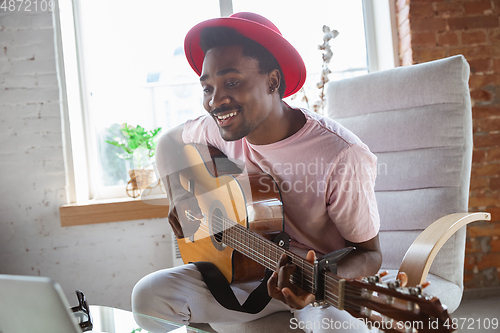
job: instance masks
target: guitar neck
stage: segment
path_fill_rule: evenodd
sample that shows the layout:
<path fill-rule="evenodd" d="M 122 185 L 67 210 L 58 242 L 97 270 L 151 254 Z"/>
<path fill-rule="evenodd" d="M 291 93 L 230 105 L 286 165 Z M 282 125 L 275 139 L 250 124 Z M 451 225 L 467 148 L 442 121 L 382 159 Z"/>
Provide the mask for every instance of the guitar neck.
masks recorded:
<path fill-rule="evenodd" d="M 308 292 L 314 293 L 314 265 L 310 263 L 303 258 L 285 249 L 240 225 L 230 221 L 230 226 L 225 227 L 222 240 L 225 244 L 237 251 L 262 265 L 270 270 L 275 271 L 282 254 L 286 254 L 292 263 L 297 267 L 291 278 L 291 282 Z M 323 299 L 329 304 L 338 308 L 342 301 L 339 302 L 339 293 L 341 298 L 343 293 L 339 291 L 339 278 L 328 272 L 322 272 L 325 283 Z"/>
<path fill-rule="evenodd" d="M 444 326 L 449 317 L 436 298 L 430 301 L 423 297 L 415 296 L 392 289 L 356 280 L 343 280 L 336 275 L 327 271 L 320 272 L 323 283 L 318 292 L 325 294 L 315 296 L 324 300 L 324 302 L 341 310 L 345 310 L 367 323 L 369 322 L 377 327 L 386 322 L 384 332 L 401 332 L 394 322 L 394 329 L 388 328 L 387 321 L 393 319 L 400 323 L 423 323 L 421 327 L 411 332 L 430 333 L 429 325 L 438 325 L 436 332 L 452 332 Z M 282 254 L 286 254 L 296 266 L 296 270 L 290 279 L 292 283 L 313 294 L 315 289 L 314 282 L 315 266 L 301 257 L 254 233 L 241 225 L 233 223 L 225 229 L 222 240 L 225 244 L 269 269 L 275 271 Z M 432 314 L 432 322 L 428 314 Z M 371 314 L 373 309 L 376 314 Z"/>

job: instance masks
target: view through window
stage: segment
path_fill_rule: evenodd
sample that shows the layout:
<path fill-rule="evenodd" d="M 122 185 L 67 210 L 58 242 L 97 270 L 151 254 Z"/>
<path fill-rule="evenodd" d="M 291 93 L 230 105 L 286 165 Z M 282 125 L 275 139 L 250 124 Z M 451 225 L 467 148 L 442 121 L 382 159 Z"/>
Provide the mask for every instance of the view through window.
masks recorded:
<path fill-rule="evenodd" d="M 81 43 L 85 82 L 84 97 L 87 101 L 90 151 L 91 178 L 97 197 L 126 195 L 123 189 L 129 178 L 127 170 L 134 167 L 131 162 L 119 158 L 121 149 L 105 142 L 121 135 L 120 126 L 125 123 L 135 126 L 139 125 L 150 131 L 161 126 L 162 133 L 190 119 L 205 113 L 202 104 L 202 91 L 198 78 L 185 59 L 182 41 L 188 30 L 198 22 L 220 16 L 219 0 L 197 0 L 181 1 L 145 0 L 140 2 L 128 0 L 86 0 L 79 3 Z M 319 90 L 315 85 L 319 81 L 322 67 L 321 51 L 317 47 L 323 42 L 322 26 L 326 25 L 340 32 L 339 36 L 330 42 L 334 54 L 329 66 L 331 72 L 330 81 L 368 73 L 366 44 L 365 39 L 362 0 L 318 0 L 306 1 L 232 0 L 233 12 L 250 11 L 258 13 L 268 18 L 278 27 L 285 38 L 297 49 L 304 59 L 308 74 L 304 90 L 310 105 L 303 101 L 303 91 L 285 100 L 292 106 L 312 108 L 310 104 L 319 98 Z"/>

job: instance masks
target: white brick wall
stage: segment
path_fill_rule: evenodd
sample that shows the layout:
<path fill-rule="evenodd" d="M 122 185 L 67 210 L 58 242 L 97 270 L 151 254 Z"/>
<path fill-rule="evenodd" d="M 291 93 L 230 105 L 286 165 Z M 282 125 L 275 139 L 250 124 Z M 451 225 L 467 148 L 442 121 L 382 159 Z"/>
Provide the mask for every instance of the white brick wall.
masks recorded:
<path fill-rule="evenodd" d="M 130 309 L 130 293 L 135 282 L 149 272 L 169 266 L 171 259 L 170 240 L 168 223 L 163 219 L 114 223 L 64 228 L 60 226 L 59 207 L 65 203 L 65 181 L 58 82 L 54 42 L 54 32 L 51 12 L 5 12 L 0 9 L 0 223 L 0 274 L 38 275 L 49 276 L 60 283 L 71 303 L 77 303 L 73 291 L 79 288 L 85 292 L 90 303 L 113 306 L 125 309 Z"/>

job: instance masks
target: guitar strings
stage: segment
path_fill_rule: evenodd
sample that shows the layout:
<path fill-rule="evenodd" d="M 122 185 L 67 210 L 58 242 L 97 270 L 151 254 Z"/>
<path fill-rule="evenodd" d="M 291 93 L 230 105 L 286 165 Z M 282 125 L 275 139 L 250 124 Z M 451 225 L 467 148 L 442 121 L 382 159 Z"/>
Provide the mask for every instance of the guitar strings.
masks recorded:
<path fill-rule="evenodd" d="M 297 261 L 296 265 L 302 269 L 298 272 L 296 271 L 292 276 L 292 280 L 295 282 L 306 282 L 304 283 L 295 283 L 304 287 L 309 287 L 312 292 L 313 279 L 314 278 L 306 275 L 304 278 L 304 272 L 312 274 L 313 270 L 312 264 L 299 257 L 292 252 L 289 252 L 281 248 L 277 247 L 277 245 L 266 239 L 260 237 L 245 227 L 227 218 L 216 216 L 214 215 L 211 222 L 218 222 L 220 227 L 222 223 L 222 230 L 225 230 L 226 241 L 229 239 L 236 242 L 242 247 L 249 252 L 248 256 L 260 263 L 266 263 L 270 266 L 277 267 L 277 260 L 272 260 L 272 258 L 266 256 L 255 250 L 255 242 L 257 240 L 259 248 L 268 246 L 270 255 L 273 254 L 278 258 L 282 253 L 286 253 L 291 257 L 292 261 Z M 231 232 L 235 232 L 241 236 L 252 237 L 254 241 L 254 249 L 245 243 L 231 237 Z M 327 275 L 325 278 L 325 286 L 336 287 L 335 282 L 333 285 L 330 280 L 335 278 Z M 201 229 L 209 234 L 210 232 L 207 225 L 201 223 L 200 228 Z M 330 292 L 325 288 L 326 293 L 336 300 L 338 296 Z M 351 294 L 351 291 L 357 291 L 351 288 L 346 288 L 345 292 Z M 224 228 L 224 221 L 232 227 Z M 297 273 L 302 276 L 302 279 L 298 279 Z M 190 218 L 195 218 L 192 214 L 188 213 Z M 357 295 L 360 293 L 356 293 L 352 295 Z M 303 266 L 305 262 L 307 266 Z M 207 215 L 205 210 L 205 216 Z"/>
<path fill-rule="evenodd" d="M 301 257 L 291 252 L 279 247 L 274 243 L 256 234 L 244 226 L 224 217 L 213 215 L 211 218 L 212 225 L 217 224 L 223 233 L 223 241 L 239 245 L 240 247 L 248 252 L 247 256 L 264 265 L 271 267 L 276 267 L 281 254 L 286 253 L 300 270 L 295 272 L 291 277 L 294 283 L 303 287 L 309 287 L 311 292 L 313 283 L 312 277 L 304 276 L 304 272 L 312 274 L 313 270 L 312 264 L 306 261 Z M 327 302 L 334 306 L 339 306 L 339 296 L 333 292 L 339 290 L 339 277 L 323 272 L 324 278 L 324 297 Z M 348 297 L 363 298 L 360 288 L 355 288 L 348 285 L 344 285 L 344 296 L 343 303 L 345 309 L 352 309 L 358 312 L 361 305 L 355 303 Z M 207 225 L 201 223 L 200 228 L 209 235 L 212 234 Z M 263 248 L 264 254 L 256 250 L 255 247 Z M 269 251 L 269 258 L 265 254 L 266 246 Z M 270 257 L 271 253 L 277 258 L 275 261 Z M 253 248 L 248 244 L 251 239 L 253 242 Z M 192 214 L 188 213 L 188 217 L 195 218 Z M 230 243 L 226 245 L 233 247 Z M 207 213 L 205 209 L 205 218 Z M 301 275 L 300 279 L 297 273 Z M 247 242 L 244 241 L 246 236 Z M 240 235 L 240 238 L 235 237 Z M 240 241 L 241 237 L 244 240 Z M 303 285 L 306 281 L 306 286 Z"/>
<path fill-rule="evenodd" d="M 243 226 L 229 219 L 214 216 L 213 218 L 218 222 L 227 222 L 231 224 L 229 228 L 221 228 L 226 229 L 225 234 L 226 238 L 239 244 L 250 252 L 254 252 L 262 258 L 269 259 L 272 263 L 277 264 L 277 260 L 273 260 L 265 256 L 262 256 L 260 252 L 256 252 L 255 249 L 256 247 L 263 248 L 268 248 L 271 254 L 273 254 L 278 257 L 279 256 L 286 251 L 278 246 L 274 243 L 258 235 L 247 229 Z M 244 243 L 237 238 L 232 238 L 231 235 L 232 233 L 236 233 L 245 238 L 252 239 L 255 246 L 253 248 L 248 246 L 248 242 Z M 296 257 L 296 255 L 290 252 L 289 256 L 293 259 L 299 259 L 298 265 L 299 263 L 302 268 L 302 262 L 304 259 L 300 257 Z M 204 230 L 210 235 L 210 232 L 205 225 L 202 225 Z M 309 267 L 303 267 L 308 269 L 312 272 Z M 260 243 L 255 245 L 255 242 Z"/>
<path fill-rule="evenodd" d="M 237 224 L 233 221 L 226 219 L 217 218 L 218 221 L 228 222 L 236 228 L 228 228 L 225 235 L 227 239 L 235 242 L 249 252 L 250 256 L 257 257 L 256 259 L 261 259 L 261 261 L 266 262 L 271 266 L 276 267 L 278 259 L 285 250 L 268 240 L 260 237 L 239 224 Z M 297 262 L 298 266 L 306 271 L 312 272 L 311 267 L 304 266 L 302 258 L 298 259 L 293 255 L 289 254 L 292 260 Z M 254 250 L 257 248 L 261 248 L 269 252 L 269 256 L 264 256 L 261 252 Z M 245 242 L 245 238 L 249 240 L 252 238 L 254 245 L 253 247 L 248 246 L 249 242 Z M 270 256 L 277 257 L 274 261 Z M 232 236 L 241 236 L 235 238 Z M 243 242 L 239 240 L 243 238 Z"/>
<path fill-rule="evenodd" d="M 303 278 L 299 279 L 296 271 L 292 276 L 292 281 L 303 288 L 308 287 L 311 292 L 313 284 L 312 277 L 304 276 L 304 268 L 308 269 L 309 273 L 312 273 L 312 265 L 306 261 L 301 257 L 299 257 L 293 253 L 279 247 L 267 239 L 261 238 L 245 227 L 229 219 L 223 218 L 216 216 L 212 216 L 212 222 L 217 222 L 220 226 L 222 223 L 222 230 L 225 230 L 226 240 L 230 239 L 238 243 L 249 252 L 253 252 L 253 258 L 249 255 L 247 255 L 253 259 L 260 263 L 266 263 L 270 266 L 276 267 L 278 260 L 273 260 L 258 252 L 253 248 L 240 241 L 236 240 L 231 237 L 231 232 L 235 232 L 248 238 L 251 237 L 259 243 L 259 246 L 266 246 L 270 247 L 269 252 L 274 254 L 278 258 L 282 253 L 286 253 L 293 259 L 298 259 L 298 263 L 302 269 L 300 273 Z M 334 293 L 333 290 L 338 290 L 338 278 L 328 275 L 324 272 L 324 279 L 325 283 L 324 294 L 325 299 L 333 306 L 338 306 L 339 302 L 339 296 Z M 344 307 L 357 308 L 356 304 L 349 301 L 348 296 L 359 296 L 359 291 L 348 286 L 344 286 Z M 209 226 L 201 223 L 200 228 L 208 234 L 210 234 Z M 224 221 L 232 226 L 224 229 Z M 309 266 L 304 267 L 304 263 L 308 264 Z M 256 259 L 255 253 L 259 254 Z M 192 219 L 193 215 L 188 213 Z"/>
<path fill-rule="evenodd" d="M 339 306 L 339 298 L 338 294 L 335 294 L 334 291 L 338 292 L 339 286 L 338 284 L 339 280 L 337 277 L 327 274 L 327 272 L 323 272 L 325 284 L 324 293 L 325 298 L 328 303 L 334 306 Z M 359 311 L 360 306 L 348 298 L 351 297 L 358 298 L 362 298 L 360 291 L 360 289 L 353 288 L 348 285 L 344 285 L 344 298 L 343 300 L 344 308 Z M 248 233 L 252 233 L 239 224 L 238 227 L 231 230 L 236 231 L 242 231 L 244 232 L 239 234 Z M 293 280 L 297 280 L 297 277 L 293 275 Z M 232 220 L 231 223 L 235 223 Z"/>
<path fill-rule="evenodd" d="M 279 258 L 283 253 L 287 253 L 291 260 L 296 264 L 299 269 L 293 275 L 308 273 L 312 275 L 313 266 L 309 263 L 304 265 L 304 259 L 296 255 L 292 252 L 289 252 L 284 249 L 279 247 L 274 243 L 254 233 L 243 226 L 231 220 L 217 216 L 212 216 L 212 225 L 217 225 L 211 229 L 216 229 L 218 224 L 219 230 L 225 230 L 223 236 L 225 243 L 231 247 L 232 243 L 241 247 L 243 251 L 248 251 L 247 256 L 262 264 L 274 269 L 277 265 Z M 201 224 L 200 228 L 208 234 L 212 233 L 205 224 Z M 267 249 L 269 256 L 267 256 L 257 251 L 255 248 Z M 304 280 L 311 288 L 312 285 L 312 280 L 306 276 Z M 252 247 L 248 245 L 250 240 L 251 238 L 255 246 Z M 275 261 L 270 257 L 275 256 Z M 188 213 L 191 217 L 195 217 Z M 225 225 L 229 225 L 229 227 L 225 227 Z"/>
<path fill-rule="evenodd" d="M 217 216 L 211 217 L 219 222 L 225 223 L 224 221 L 229 223 L 236 228 L 227 228 L 226 234 L 227 238 L 231 238 L 228 232 L 229 230 L 238 232 L 240 235 L 244 233 L 248 234 L 260 243 L 258 247 L 263 247 L 267 245 L 272 245 L 273 254 L 277 257 L 286 251 L 283 249 L 278 247 L 276 252 L 276 245 L 268 240 L 257 236 L 251 231 L 247 229 L 243 226 L 229 219 L 221 218 Z M 306 261 L 301 257 L 297 257 L 292 251 L 291 254 L 292 259 L 299 259 L 298 263 L 301 267 L 302 270 L 301 275 L 305 270 L 312 274 L 312 265 Z M 258 254 L 260 258 L 255 259 L 260 259 L 262 263 L 266 261 L 261 259 L 266 259 L 268 263 L 273 263 L 275 267 L 277 265 L 277 261 L 263 255 L 252 248 L 248 246 L 244 243 L 237 241 L 239 243 L 250 252 L 254 252 Z M 326 284 L 332 285 L 331 281 L 333 278 L 333 286 L 338 283 L 338 279 L 330 276 L 326 276 L 325 283 Z M 347 293 L 351 291 L 356 292 L 354 295 L 358 295 L 357 290 L 349 287 L 345 289 Z M 209 235 L 210 233 L 206 225 L 202 224 L 201 226 Z M 312 281 L 307 275 L 305 280 L 312 285 Z M 295 274 L 291 277 L 297 280 L 297 274 Z M 305 262 L 307 266 L 303 267 Z"/>
<path fill-rule="evenodd" d="M 239 224 L 236 224 L 233 220 L 224 219 L 225 221 L 230 223 L 234 226 L 239 226 L 235 228 L 228 229 L 230 230 L 239 232 L 240 231 L 251 234 L 251 236 L 255 237 L 255 234 Z M 356 290 L 348 287 L 345 291 L 347 296 L 347 294 L 352 294 L 356 296 L 360 294 Z M 266 239 L 256 238 L 259 243 L 265 242 L 269 244 L 261 244 L 262 246 L 270 244 L 274 246 L 276 245 Z M 329 280 L 325 280 L 325 285 L 328 286 L 334 287 L 337 286 L 329 281 L 333 278 L 328 276 Z M 260 255 L 261 258 L 267 259 L 271 262 L 275 264 L 278 262 L 264 256 Z M 307 277 L 304 279 L 308 283 L 310 288 L 312 285 L 312 280 Z M 246 244 L 241 245 L 246 248 L 250 251 L 255 252 L 252 248 L 247 246 Z M 277 249 L 281 251 L 273 253 L 277 256 L 282 254 L 278 252 L 285 252 L 280 248 Z M 303 258 L 299 257 L 300 261 L 299 264 L 304 268 L 303 264 L 304 262 Z M 297 274 L 294 274 L 291 278 L 297 282 Z M 215 216 L 218 221 L 224 223 L 223 219 L 219 217 Z M 203 229 L 209 233 L 210 233 L 205 225 L 203 225 Z M 337 296 L 331 293 L 328 294 L 333 295 L 333 298 L 337 298 Z M 310 263 L 306 262 L 307 264 L 312 265 Z M 328 292 L 327 287 L 325 292 Z M 292 256 L 296 256 L 293 254 L 292 252 Z M 310 269 L 312 267 L 306 267 Z M 332 282 L 338 282 L 338 280 Z M 300 273 L 303 275 L 303 272 Z M 300 284 L 301 283 L 295 283 Z M 226 235 L 227 236 L 230 234 Z"/>

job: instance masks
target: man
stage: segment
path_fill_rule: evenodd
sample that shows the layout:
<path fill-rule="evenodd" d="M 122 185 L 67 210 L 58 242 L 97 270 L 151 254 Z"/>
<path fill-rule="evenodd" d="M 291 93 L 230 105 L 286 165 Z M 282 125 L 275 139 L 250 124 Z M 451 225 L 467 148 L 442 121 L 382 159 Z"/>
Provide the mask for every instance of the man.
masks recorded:
<path fill-rule="evenodd" d="M 200 224 L 185 218 L 186 211 L 202 219 L 196 199 L 180 185 L 178 173 L 185 165 L 179 153 L 185 143 L 202 143 L 215 146 L 230 158 L 242 161 L 247 172 L 267 172 L 273 177 L 281 190 L 285 220 L 285 231 L 292 239 L 291 250 L 304 256 L 311 262 L 318 256 L 349 246 L 357 248 L 339 262 L 337 275 L 348 278 L 372 275 L 381 267 L 381 255 L 378 238 L 379 218 L 373 189 L 376 175 L 376 158 L 356 136 L 334 121 L 305 110 L 290 107 L 281 99 L 298 91 L 305 81 L 305 66 L 300 56 L 269 20 L 252 13 L 237 13 L 228 18 L 213 19 L 198 24 L 186 35 L 185 46 L 186 55 L 193 69 L 199 74 L 204 96 L 203 104 L 208 114 L 174 129 L 162 137 L 158 145 L 157 164 L 161 176 L 165 177 L 170 199 L 169 221 L 176 236 L 180 238 L 193 236 Z M 268 293 L 273 299 L 263 310 L 256 314 L 227 310 L 216 301 L 206 286 L 198 269 L 191 264 L 155 272 L 143 278 L 134 288 L 132 299 L 134 312 L 185 324 L 210 322 L 231 323 L 250 321 L 278 311 L 288 310 L 293 312 L 296 320 L 293 326 L 316 332 L 333 330 L 322 318 L 349 323 L 356 320 L 346 312 L 331 307 L 323 308 L 310 305 L 315 299 L 313 295 L 291 284 L 288 279 L 296 267 L 283 256 L 267 284 Z M 260 282 L 232 285 L 236 298 L 243 301 Z M 149 323 L 147 329 L 155 331 L 154 324 Z"/>

